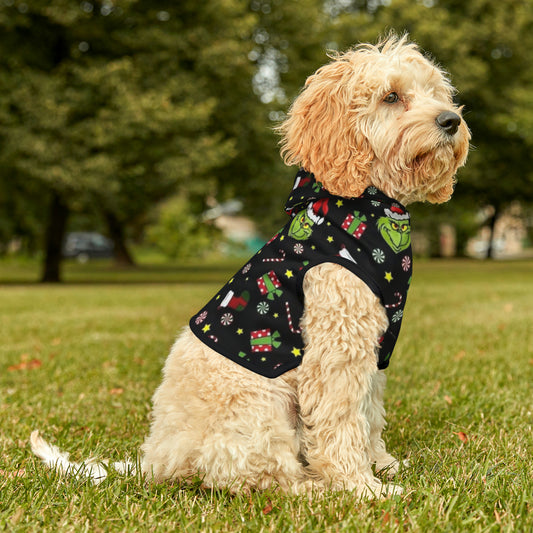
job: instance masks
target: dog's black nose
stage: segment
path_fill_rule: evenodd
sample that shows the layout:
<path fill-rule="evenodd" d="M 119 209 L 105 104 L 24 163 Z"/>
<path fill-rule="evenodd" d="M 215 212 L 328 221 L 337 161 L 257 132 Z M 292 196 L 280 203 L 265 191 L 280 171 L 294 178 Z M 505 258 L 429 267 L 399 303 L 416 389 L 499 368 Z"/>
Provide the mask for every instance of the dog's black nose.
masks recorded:
<path fill-rule="evenodd" d="M 461 117 L 455 113 L 450 111 L 446 111 L 441 113 L 437 116 L 436 121 L 437 125 L 445 132 L 449 135 L 453 135 L 456 133 L 461 122 Z"/>

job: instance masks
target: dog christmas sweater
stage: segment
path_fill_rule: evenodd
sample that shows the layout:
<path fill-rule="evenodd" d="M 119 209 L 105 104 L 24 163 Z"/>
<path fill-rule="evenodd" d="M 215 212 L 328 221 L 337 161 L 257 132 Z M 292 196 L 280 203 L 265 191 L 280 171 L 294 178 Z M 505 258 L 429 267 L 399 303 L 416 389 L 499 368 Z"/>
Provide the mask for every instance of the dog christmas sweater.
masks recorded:
<path fill-rule="evenodd" d="M 325 262 L 339 264 L 358 276 L 380 299 L 387 313 L 390 326 L 379 340 L 379 351 L 376 355 L 378 368 L 383 369 L 387 367 L 399 333 L 410 280 L 412 263 L 409 214 L 403 206 L 374 187 L 368 187 L 359 198 L 346 198 L 329 194 L 311 174 L 302 169 L 297 174 L 294 186 L 285 208 L 291 219 L 244 267 L 240 269 L 205 307 L 191 319 L 190 326 L 195 335 L 209 347 L 237 363 L 263 376 L 274 378 L 299 365 L 304 355 L 304 342 L 299 324 L 304 308 L 303 278 L 309 269 Z"/>

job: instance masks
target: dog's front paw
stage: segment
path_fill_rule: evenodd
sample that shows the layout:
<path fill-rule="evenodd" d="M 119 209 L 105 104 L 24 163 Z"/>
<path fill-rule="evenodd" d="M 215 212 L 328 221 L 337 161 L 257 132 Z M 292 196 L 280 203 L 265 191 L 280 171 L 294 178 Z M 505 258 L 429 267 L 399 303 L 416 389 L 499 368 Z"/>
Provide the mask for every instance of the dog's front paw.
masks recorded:
<path fill-rule="evenodd" d="M 376 473 L 381 475 L 389 479 L 393 478 L 397 474 L 401 468 L 405 468 L 409 466 L 409 461 L 406 459 L 400 462 L 391 455 L 387 454 L 387 455 L 380 458 L 380 460 L 376 461 L 375 466 Z"/>
<path fill-rule="evenodd" d="M 364 487 L 357 491 L 359 496 L 366 499 L 372 499 L 377 498 L 381 499 L 402 494 L 404 489 L 400 486 L 395 484 L 389 483 L 382 483 L 376 480 L 377 481 L 371 484 L 366 484 Z"/>

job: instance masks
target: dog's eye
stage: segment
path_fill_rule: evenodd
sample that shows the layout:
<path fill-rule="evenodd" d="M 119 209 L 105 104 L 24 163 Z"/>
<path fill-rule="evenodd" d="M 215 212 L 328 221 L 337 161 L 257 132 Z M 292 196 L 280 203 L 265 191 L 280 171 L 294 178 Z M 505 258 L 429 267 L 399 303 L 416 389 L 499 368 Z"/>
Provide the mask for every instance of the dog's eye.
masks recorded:
<path fill-rule="evenodd" d="M 384 102 L 389 104 L 393 104 L 399 101 L 399 97 L 397 93 L 395 92 L 390 92 L 385 96 L 383 100 Z"/>

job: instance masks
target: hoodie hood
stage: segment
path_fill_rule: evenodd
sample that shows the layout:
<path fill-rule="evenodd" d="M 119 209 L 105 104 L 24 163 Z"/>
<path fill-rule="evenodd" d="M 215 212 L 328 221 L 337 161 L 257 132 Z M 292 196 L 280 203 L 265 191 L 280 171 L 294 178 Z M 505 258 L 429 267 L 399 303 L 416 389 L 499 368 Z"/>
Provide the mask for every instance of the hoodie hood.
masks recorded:
<path fill-rule="evenodd" d="M 285 206 L 285 210 L 290 216 L 304 209 L 309 205 L 316 216 L 324 216 L 328 212 L 320 214 L 320 209 L 324 204 L 326 199 L 332 196 L 325 190 L 320 182 L 317 182 L 313 174 L 308 172 L 300 168 L 296 176 L 293 188 Z M 321 204 L 316 201 L 322 200 Z"/>
<path fill-rule="evenodd" d="M 297 213 L 307 208 L 307 212 L 311 219 L 314 217 L 325 217 L 328 213 L 328 202 L 331 200 L 335 201 L 348 199 L 343 197 L 330 194 L 314 176 L 313 174 L 301 168 L 298 172 L 296 176 L 292 191 L 285 205 L 285 210 L 289 215 L 293 216 Z M 405 219 L 409 219 L 407 209 L 399 202 L 389 197 L 379 190 L 372 186 L 367 188 L 359 198 L 381 203 L 384 207 L 388 207 L 387 214 L 392 218 Z"/>

